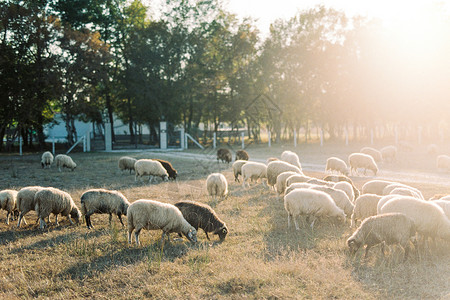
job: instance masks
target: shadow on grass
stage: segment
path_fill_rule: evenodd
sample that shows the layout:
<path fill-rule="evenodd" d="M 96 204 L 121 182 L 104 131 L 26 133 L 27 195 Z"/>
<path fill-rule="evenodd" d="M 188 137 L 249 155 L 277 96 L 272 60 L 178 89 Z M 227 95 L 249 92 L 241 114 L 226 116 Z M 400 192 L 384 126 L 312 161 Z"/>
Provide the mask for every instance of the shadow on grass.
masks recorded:
<path fill-rule="evenodd" d="M 30 229 L 21 230 L 17 230 L 16 228 L 5 231 L 1 231 L 0 234 L 0 245 L 4 245 L 10 243 L 10 242 L 14 242 L 20 239 L 30 236 L 34 236 L 40 234 L 39 230 L 34 227 L 30 226 Z"/>

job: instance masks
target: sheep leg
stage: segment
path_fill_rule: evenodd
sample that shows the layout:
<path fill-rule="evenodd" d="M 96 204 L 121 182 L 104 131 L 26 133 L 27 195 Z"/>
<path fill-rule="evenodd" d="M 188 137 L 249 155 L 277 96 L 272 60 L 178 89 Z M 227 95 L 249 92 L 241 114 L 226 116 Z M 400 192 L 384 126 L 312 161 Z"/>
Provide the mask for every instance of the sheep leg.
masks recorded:
<path fill-rule="evenodd" d="M 111 226 L 112 219 L 112 215 L 110 212 L 109 217 L 109 225 Z"/>
<path fill-rule="evenodd" d="M 88 214 L 85 215 L 86 224 L 88 229 L 91 229 L 90 219 L 90 215 Z"/>
<path fill-rule="evenodd" d="M 24 215 L 29 211 L 23 211 L 19 214 L 19 218 L 17 226 L 19 229 L 22 220 L 23 218 L 23 222 L 25 223 L 26 226 L 27 224 L 27 223 L 24 217 Z"/>
<path fill-rule="evenodd" d="M 365 254 L 364 258 L 367 258 L 369 250 L 372 246 L 371 245 L 367 245 L 365 250 Z"/>
<path fill-rule="evenodd" d="M 403 246 L 405 253 L 403 261 L 405 262 L 407 259 L 409 254 L 410 248 L 409 244 L 408 243 L 404 246 Z"/>
<path fill-rule="evenodd" d="M 57 215 L 55 215 L 55 223 L 58 227 L 59 226 L 58 219 Z M 69 217 L 69 219 L 70 219 L 70 218 Z"/>
<path fill-rule="evenodd" d="M 290 227 L 291 220 L 291 216 L 289 213 L 288 215 L 288 230 Z"/>
<path fill-rule="evenodd" d="M 120 222 L 122 225 L 123 227 L 124 225 L 124 224 L 122 220 L 122 219 L 121 215 L 122 216 L 119 212 L 118 217 L 118 218 Z"/>
<path fill-rule="evenodd" d="M 134 228 L 128 228 L 128 241 L 129 245 L 131 245 L 132 239 L 132 230 L 133 232 Z"/>
<path fill-rule="evenodd" d="M 209 242 L 210 240 L 210 239 L 208 235 L 208 232 L 204 231 L 208 240 Z"/>
<path fill-rule="evenodd" d="M 40 222 L 40 229 L 43 230 L 46 226 L 46 222 L 45 224 L 44 218 L 39 218 Z"/>
<path fill-rule="evenodd" d="M 141 229 L 137 229 L 135 232 L 135 236 L 136 244 L 138 247 L 140 244 L 139 240 L 139 236 Z"/>
<path fill-rule="evenodd" d="M 299 231 L 300 229 L 298 224 L 297 217 L 292 216 L 294 217 L 293 218 L 296 230 Z"/>
<path fill-rule="evenodd" d="M 6 221 L 5 221 L 8 226 L 9 224 L 10 214 L 12 213 L 8 212 L 7 215 Z"/>
<path fill-rule="evenodd" d="M 317 218 L 314 216 L 313 215 L 313 220 L 310 226 L 312 230 L 314 228 L 314 224 Z"/>
<path fill-rule="evenodd" d="M 75 224 L 72 220 L 69 214 L 67 217 L 67 219 L 70 221 L 71 225 L 75 225 Z"/>

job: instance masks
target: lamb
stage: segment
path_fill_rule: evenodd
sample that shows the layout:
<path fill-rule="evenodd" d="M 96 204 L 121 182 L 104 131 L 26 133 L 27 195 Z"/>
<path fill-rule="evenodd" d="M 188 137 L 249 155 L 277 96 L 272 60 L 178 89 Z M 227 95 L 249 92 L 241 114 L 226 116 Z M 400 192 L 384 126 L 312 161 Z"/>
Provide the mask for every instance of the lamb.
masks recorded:
<path fill-rule="evenodd" d="M 380 151 L 371 147 L 363 147 L 360 151 L 360 153 L 363 153 L 372 156 L 375 162 L 378 163 L 382 161 L 382 155 Z"/>
<path fill-rule="evenodd" d="M 286 187 L 294 183 L 306 182 L 314 178 L 304 175 L 302 175 L 295 173 L 295 175 L 292 175 L 286 179 Z"/>
<path fill-rule="evenodd" d="M 42 168 L 50 168 L 52 163 L 53 163 L 54 157 L 52 153 L 48 151 L 47 151 L 43 153 L 41 157 L 41 164 Z"/>
<path fill-rule="evenodd" d="M 394 183 L 387 186 L 383 189 L 383 195 L 387 195 L 392 193 L 392 191 L 398 188 L 402 188 L 411 190 L 414 193 L 411 193 L 411 196 L 417 197 L 419 199 L 425 200 L 421 192 L 417 189 L 408 185 L 399 183 Z M 402 194 L 405 195 L 404 191 Z"/>
<path fill-rule="evenodd" d="M 16 203 L 18 211 L 20 212 L 17 227 L 21 227 L 20 226 L 22 219 L 26 225 L 27 223 L 24 217 L 29 211 L 33 210 L 37 211 L 35 198 L 35 194 L 42 189 L 44 188 L 40 186 L 31 186 L 23 188 L 17 192 L 17 203 Z"/>
<path fill-rule="evenodd" d="M 60 214 L 67 217 L 71 224 L 74 225 L 74 223 L 71 218 L 74 218 L 78 225 L 81 215 L 79 210 L 75 204 L 72 198 L 68 193 L 58 189 L 54 188 L 43 188 L 35 194 L 36 208 L 40 222 L 40 229 L 42 230 L 47 225 L 44 220 L 47 217 L 52 213 L 55 215 L 55 221 L 56 225 L 59 225 L 57 217 L 59 213 Z"/>
<path fill-rule="evenodd" d="M 160 159 L 153 159 L 156 161 L 160 162 L 164 169 L 166 170 L 168 174 L 168 178 L 172 180 L 176 180 L 177 175 L 177 171 L 172 165 L 170 162 Z"/>
<path fill-rule="evenodd" d="M 198 228 L 202 228 L 205 233 L 208 240 L 210 239 L 207 232 L 211 232 L 218 235 L 221 242 L 224 240 L 228 232 L 228 229 L 225 223 L 220 219 L 212 208 L 208 205 L 197 202 L 191 201 L 180 201 L 174 204 L 181 212 L 186 221 L 198 231 Z"/>
<path fill-rule="evenodd" d="M 90 216 L 95 213 L 103 214 L 105 213 L 109 214 L 109 223 L 111 226 L 112 217 L 112 213 L 116 214 L 123 227 L 124 225 L 121 216 L 123 215 L 127 216 L 127 210 L 130 204 L 126 197 L 121 193 L 117 191 L 108 190 L 104 189 L 90 189 L 82 194 L 81 199 L 81 212 L 85 217 L 87 228 L 89 229 L 93 228 Z"/>
<path fill-rule="evenodd" d="M 77 166 L 70 156 L 63 154 L 57 154 L 55 158 L 56 168 L 57 166 L 60 173 L 62 171 L 60 167 L 64 167 L 72 170 L 70 171 L 73 171 Z"/>
<path fill-rule="evenodd" d="M 334 184 L 333 188 L 339 190 L 343 191 L 348 197 L 351 202 L 353 203 L 355 199 L 360 195 L 356 196 L 355 195 L 354 189 L 358 190 L 349 183 L 345 181 L 341 181 L 343 182 L 338 182 Z"/>
<path fill-rule="evenodd" d="M 232 160 L 232 155 L 230 150 L 223 148 L 221 148 L 217 150 L 217 161 L 221 160 L 223 162 L 230 163 Z"/>
<path fill-rule="evenodd" d="M 285 190 L 285 195 L 289 194 L 292 191 L 296 189 L 308 189 L 312 187 L 319 186 L 317 185 L 304 182 L 297 182 L 292 184 L 288 186 L 287 187 Z"/>
<path fill-rule="evenodd" d="M 444 155 L 438 155 L 436 159 L 436 165 L 437 169 L 442 169 L 446 171 L 449 171 L 450 169 L 450 156 Z"/>
<path fill-rule="evenodd" d="M 284 172 L 290 171 L 303 175 L 301 169 L 296 166 L 293 165 L 283 161 L 272 161 L 274 162 L 270 162 L 267 166 L 267 176 L 268 184 L 271 188 L 272 187 L 276 184 L 276 180 L 279 174 L 283 173 Z"/>
<path fill-rule="evenodd" d="M 342 209 L 346 215 L 347 216 L 351 216 L 352 212 L 353 212 L 354 206 L 349 199 L 345 192 L 338 190 L 334 188 L 323 186 L 314 186 L 310 188 L 312 189 L 324 192 L 331 196 L 334 201 L 338 207 Z"/>
<path fill-rule="evenodd" d="M 297 154 L 291 151 L 284 151 L 281 155 L 281 160 L 286 162 L 297 167 L 301 170 L 302 170 L 302 168 Z"/>
<path fill-rule="evenodd" d="M 372 194 L 383 195 L 383 191 L 385 187 L 391 184 L 395 183 L 395 182 L 383 180 L 373 180 L 366 182 L 362 187 L 362 194 Z"/>
<path fill-rule="evenodd" d="M 348 174 L 348 168 L 345 162 L 342 160 L 336 157 L 331 157 L 327 159 L 326 163 L 325 172 L 330 171 L 330 172 L 337 171 L 337 172 L 347 176 Z"/>
<path fill-rule="evenodd" d="M 444 212 L 440 206 L 434 203 L 434 201 L 425 201 L 411 197 L 402 197 L 393 199 L 384 204 L 381 210 L 382 214 L 395 212 L 404 214 L 412 219 L 415 224 L 417 232 L 425 237 L 430 237 L 434 238 L 437 237 L 442 238 L 448 241 L 450 240 L 450 220 L 446 217 Z"/>
<path fill-rule="evenodd" d="M 137 159 L 131 157 L 125 156 L 124 156 L 120 158 L 118 162 L 118 166 L 121 171 L 125 170 L 129 170 L 131 175 L 132 170 L 133 172 L 134 170 L 134 166 L 137 160 Z"/>
<path fill-rule="evenodd" d="M 139 176 L 140 180 L 144 175 L 149 175 L 149 183 L 152 181 L 154 176 L 158 176 L 162 178 L 163 182 L 168 180 L 168 174 L 166 170 L 162 165 L 160 162 L 154 160 L 148 159 L 139 159 L 141 160 L 137 160 L 134 166 L 135 172 L 135 182 Z"/>
<path fill-rule="evenodd" d="M 344 175 L 328 175 L 324 177 L 323 180 L 327 181 L 336 182 L 336 183 L 345 181 L 346 182 L 347 182 L 352 186 L 354 198 L 353 196 L 353 200 L 354 199 L 360 196 L 360 192 L 356 187 L 353 182 L 350 178 Z M 350 200 L 353 202 L 353 201 L 351 198 Z"/>
<path fill-rule="evenodd" d="M 243 165 L 248 162 L 245 160 L 236 160 L 232 165 L 233 172 L 235 180 L 235 182 L 240 182 L 239 179 L 239 175 L 243 174 L 242 173 L 242 169 L 241 171 Z"/>
<path fill-rule="evenodd" d="M 396 160 L 397 152 L 397 147 L 396 147 L 392 145 L 391 146 L 387 146 L 380 149 L 380 151 L 382 155 L 383 160 L 386 162 L 392 162 Z"/>
<path fill-rule="evenodd" d="M 132 240 L 131 234 L 134 230 L 136 245 L 140 246 L 139 237 L 140 231 L 144 228 L 150 230 L 156 230 L 160 229 L 163 231 L 161 239 L 161 245 L 163 242 L 166 234 L 170 243 L 170 238 L 169 234 L 173 232 L 184 234 L 190 242 L 197 242 L 197 230 L 185 220 L 180 210 L 175 206 L 168 203 L 164 203 L 152 200 L 141 199 L 134 202 L 129 206 L 127 214 L 128 230 L 128 241 L 130 245 Z"/>
<path fill-rule="evenodd" d="M 376 175 L 378 171 L 378 169 L 377 165 L 372 157 L 372 156 L 366 154 L 360 153 L 353 153 L 351 154 L 350 154 L 348 159 L 350 167 L 350 174 L 351 172 L 352 174 L 354 169 L 357 174 L 357 169 L 359 168 L 363 168 L 364 170 L 364 175 L 366 175 L 366 170 L 370 170 Z"/>
<path fill-rule="evenodd" d="M 221 198 L 222 199 L 227 196 L 228 192 L 228 184 L 226 179 L 224 175 L 220 173 L 212 173 L 207 177 L 206 184 L 206 188 L 209 196 L 210 196 L 215 200 L 217 196 Z"/>
<path fill-rule="evenodd" d="M 377 195 L 373 194 L 363 194 L 356 199 L 353 212 L 351 216 L 351 227 L 356 227 L 356 220 L 363 220 L 371 216 L 377 215 L 377 205 L 382 196 Z"/>
<path fill-rule="evenodd" d="M 367 258 L 369 249 L 375 245 L 382 243 L 381 251 L 385 256 L 384 247 L 385 244 L 400 244 L 404 251 L 404 261 L 406 261 L 410 250 L 409 242 L 411 237 L 415 236 L 416 228 L 412 219 L 401 213 L 389 213 L 387 214 L 379 215 L 366 218 L 347 241 L 348 246 L 352 255 L 354 255 L 359 248 L 366 245 L 365 254 L 365 258 Z"/>
<path fill-rule="evenodd" d="M 450 201 L 446 200 L 442 200 L 438 199 L 440 200 L 435 200 L 432 202 L 438 205 L 443 209 L 444 213 L 447 217 L 449 220 L 450 218 Z"/>
<path fill-rule="evenodd" d="M 7 211 L 6 224 L 9 225 L 10 215 L 14 219 L 15 216 L 17 211 L 17 207 L 16 203 L 17 195 L 18 192 L 14 190 L 7 189 L 5 190 L 0 191 L 0 209 L 6 210 Z"/>
<path fill-rule="evenodd" d="M 338 219 L 343 222 L 345 219 L 345 215 L 343 210 L 337 206 L 331 197 L 327 193 L 320 191 L 309 189 L 296 189 L 285 195 L 284 200 L 284 207 L 288 214 L 288 229 L 290 225 L 291 218 L 293 217 L 296 230 L 299 230 L 299 226 L 297 222 L 297 216 L 302 215 L 313 216 L 314 219 L 310 226 L 313 228 L 316 217 L 333 217 Z"/>
<path fill-rule="evenodd" d="M 287 179 L 291 177 L 292 176 L 296 176 L 297 173 L 290 171 L 286 172 L 284 172 L 277 176 L 276 187 L 276 189 L 279 194 L 283 194 L 286 188 L 286 185 Z M 300 174 L 299 176 L 301 176 Z"/>
<path fill-rule="evenodd" d="M 240 150 L 236 151 L 236 156 L 235 161 L 239 160 L 243 160 L 247 161 L 249 160 L 249 156 L 247 152 L 248 151 L 243 150 Z"/>
<path fill-rule="evenodd" d="M 242 184 L 244 189 L 245 187 L 246 180 L 248 180 L 248 185 L 250 185 L 250 180 L 255 180 L 267 178 L 267 167 L 265 164 L 257 162 L 247 162 L 247 163 L 243 165 L 241 171 L 242 169 L 243 184 Z"/>

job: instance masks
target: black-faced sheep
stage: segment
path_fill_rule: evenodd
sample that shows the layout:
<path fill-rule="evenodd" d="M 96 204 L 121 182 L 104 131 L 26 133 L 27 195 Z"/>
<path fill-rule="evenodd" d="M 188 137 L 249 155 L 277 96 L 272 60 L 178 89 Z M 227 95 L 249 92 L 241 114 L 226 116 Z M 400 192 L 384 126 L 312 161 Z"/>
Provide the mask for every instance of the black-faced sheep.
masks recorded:
<path fill-rule="evenodd" d="M 53 163 L 54 158 L 52 153 L 48 151 L 47 151 L 43 153 L 41 159 L 41 164 L 42 168 L 50 168 L 52 163 Z"/>
<path fill-rule="evenodd" d="M 123 157 L 121 157 L 118 162 L 118 166 L 121 171 L 125 170 L 129 170 L 131 175 L 131 172 L 135 170 L 134 168 L 135 162 L 136 164 L 137 159 L 131 157 L 125 156 Z"/>
<path fill-rule="evenodd" d="M 70 169 L 71 169 L 72 172 L 77 166 L 70 156 L 63 154 L 58 154 L 60 155 L 56 155 L 55 159 L 56 167 L 58 167 L 59 172 L 63 171 L 60 169 L 63 167 Z"/>
<path fill-rule="evenodd" d="M 219 148 L 217 151 L 217 161 L 221 160 L 223 162 L 230 163 L 232 160 L 232 155 L 230 150 L 223 148 Z"/>
<path fill-rule="evenodd" d="M 148 159 L 139 159 L 141 160 L 137 160 L 134 167 L 135 171 L 135 181 L 137 181 L 139 176 L 140 180 L 144 175 L 148 175 L 149 177 L 149 183 L 152 181 L 154 176 L 156 176 L 161 177 L 163 181 L 167 181 L 168 179 L 168 174 L 166 170 L 162 165 L 160 162 L 154 160 Z"/>
<path fill-rule="evenodd" d="M 160 162 L 161 164 L 167 172 L 168 174 L 168 178 L 172 180 L 176 180 L 177 175 L 177 171 L 172 165 L 170 162 L 160 159 L 153 159 L 156 161 Z"/>
<path fill-rule="evenodd" d="M 240 150 L 236 151 L 236 156 L 235 161 L 239 160 L 243 160 L 247 161 L 249 160 L 249 156 L 247 152 L 248 151 L 243 150 Z"/>

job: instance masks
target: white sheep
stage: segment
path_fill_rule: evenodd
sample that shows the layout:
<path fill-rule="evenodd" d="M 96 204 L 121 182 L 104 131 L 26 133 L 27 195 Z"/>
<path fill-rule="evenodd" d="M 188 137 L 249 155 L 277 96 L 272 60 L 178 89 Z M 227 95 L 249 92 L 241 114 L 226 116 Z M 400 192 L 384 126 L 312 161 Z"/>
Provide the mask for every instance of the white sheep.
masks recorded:
<path fill-rule="evenodd" d="M 438 237 L 446 240 L 450 240 L 450 221 L 446 216 L 444 212 L 440 206 L 434 203 L 434 201 L 426 201 L 414 198 L 415 197 L 402 197 L 393 199 L 385 203 L 381 209 L 382 214 L 395 212 L 404 214 L 412 219 L 415 224 L 417 232 L 425 237 L 429 237 L 434 238 Z"/>
<path fill-rule="evenodd" d="M 296 173 L 295 175 L 292 175 L 287 178 L 285 183 L 286 187 L 294 183 L 297 183 L 306 182 L 312 179 L 312 177 L 304 175 L 301 175 Z"/>
<path fill-rule="evenodd" d="M 348 174 L 348 169 L 347 165 L 342 159 L 335 157 L 331 157 L 327 159 L 326 163 L 325 172 L 329 171 L 331 172 L 335 171 L 339 173 L 343 174 L 347 176 Z"/>
<path fill-rule="evenodd" d="M 354 209 L 351 218 L 351 227 L 355 227 L 357 220 L 363 220 L 368 217 L 372 216 L 377 215 L 377 205 L 382 196 L 377 195 L 373 194 L 363 194 L 358 197 L 355 201 Z"/>
<path fill-rule="evenodd" d="M 17 191 L 9 189 L 4 190 L 0 191 L 0 209 L 6 210 L 7 211 L 6 224 L 9 225 L 10 215 L 14 220 L 15 213 L 17 210 L 16 200 L 17 198 Z"/>
<path fill-rule="evenodd" d="M 387 186 L 383 189 L 383 195 L 388 195 L 392 193 L 392 191 L 398 188 L 402 188 L 411 190 L 414 193 L 411 193 L 411 196 L 413 196 L 419 199 L 425 200 L 422 194 L 418 189 L 408 185 L 400 183 L 394 183 Z M 407 195 L 403 192 L 401 192 L 402 195 Z"/>
<path fill-rule="evenodd" d="M 377 213 L 378 215 L 381 214 L 381 210 L 382 206 L 390 200 L 393 199 L 401 197 L 406 197 L 402 195 L 393 194 L 389 194 L 391 195 L 382 196 L 378 202 L 377 207 Z"/>
<path fill-rule="evenodd" d="M 278 175 L 277 178 L 276 185 L 276 189 L 279 194 L 284 194 L 285 188 L 286 190 L 286 185 L 287 179 L 291 177 L 292 176 L 296 176 L 297 173 L 290 171 L 286 172 L 284 172 Z"/>
<path fill-rule="evenodd" d="M 371 147 L 363 147 L 360 151 L 360 153 L 363 153 L 372 156 L 375 161 L 376 162 L 378 163 L 382 161 L 382 155 L 380 151 Z"/>
<path fill-rule="evenodd" d="M 134 166 L 135 172 L 135 180 L 136 182 L 139 176 L 140 181 L 144 175 L 148 175 L 149 177 L 149 183 L 152 181 L 154 176 L 161 177 L 163 181 L 168 181 L 168 173 L 161 163 L 157 161 L 149 159 L 141 159 L 137 160 Z"/>
<path fill-rule="evenodd" d="M 437 169 L 441 169 L 446 171 L 450 171 L 450 156 L 446 155 L 438 155 L 436 159 L 436 165 Z"/>
<path fill-rule="evenodd" d="M 245 188 L 246 182 L 248 183 L 248 186 L 250 186 L 250 181 L 261 179 L 261 180 L 264 184 L 263 179 L 267 177 L 267 166 L 263 163 L 262 163 L 250 161 L 243 165 L 241 169 L 243 180 L 242 186 Z"/>
<path fill-rule="evenodd" d="M 267 166 L 267 181 L 269 186 L 272 187 L 276 184 L 276 180 L 279 174 L 290 171 L 303 175 L 303 174 L 300 168 L 289 163 L 282 161 L 271 161 Z"/>
<path fill-rule="evenodd" d="M 296 182 L 286 187 L 285 191 L 285 195 L 289 194 L 292 191 L 296 189 L 307 189 L 313 187 L 318 186 L 320 185 L 317 185 L 305 182 Z"/>
<path fill-rule="evenodd" d="M 372 194 L 383 195 L 383 191 L 385 187 L 396 182 L 381 180 L 375 179 L 377 180 L 371 180 L 367 182 L 362 186 L 362 190 L 361 193 L 364 194 Z"/>
<path fill-rule="evenodd" d="M 419 194 L 412 190 L 408 188 L 402 187 L 396 187 L 396 188 L 392 190 L 389 194 L 399 195 L 415 197 L 415 198 L 425 200 L 421 198 Z"/>
<path fill-rule="evenodd" d="M 360 153 L 353 153 L 349 155 L 348 159 L 350 167 L 350 173 L 353 174 L 353 169 L 357 174 L 357 169 L 359 168 L 363 168 L 364 170 L 364 175 L 366 175 L 366 170 L 370 170 L 376 175 L 378 171 L 378 169 L 377 165 L 372 157 L 372 156 L 366 154 Z"/>
<path fill-rule="evenodd" d="M 245 160 L 237 160 L 232 164 L 232 168 L 234 176 L 236 182 L 239 182 L 239 175 L 242 175 L 242 166 L 249 161 Z"/>
<path fill-rule="evenodd" d="M 135 162 L 136 164 L 137 159 L 128 156 L 124 156 L 120 158 L 118 162 L 118 167 L 121 171 L 125 170 L 129 170 L 131 175 L 131 172 L 135 170 L 134 168 Z"/>
<path fill-rule="evenodd" d="M 332 187 L 336 184 L 333 182 L 326 181 L 316 178 L 312 178 L 308 180 L 307 183 L 323 186 L 327 186 Z"/>
<path fill-rule="evenodd" d="M 396 160 L 397 154 L 397 147 L 392 145 L 384 147 L 380 150 L 383 160 L 386 162 L 392 162 Z"/>
<path fill-rule="evenodd" d="M 135 232 L 135 237 L 136 245 L 140 246 L 139 237 L 140 231 L 144 228 L 148 230 L 162 230 L 161 244 L 163 243 L 166 233 L 170 242 L 170 233 L 174 232 L 183 234 L 192 242 L 197 242 L 197 230 L 187 222 L 178 208 L 172 204 L 149 200 L 142 199 L 134 202 L 129 206 L 127 214 L 128 230 L 128 241 L 131 245 L 133 229 Z"/>
<path fill-rule="evenodd" d="M 297 167 L 301 170 L 302 170 L 301 164 L 299 158 L 297 154 L 291 151 L 285 150 L 281 155 L 281 160 L 286 162 Z"/>
<path fill-rule="evenodd" d="M 309 225 L 313 228 L 316 217 L 330 217 L 337 218 L 344 223 L 345 219 L 345 215 L 343 210 L 337 206 L 331 197 L 327 193 L 320 191 L 309 189 L 296 189 L 285 195 L 284 200 L 284 207 L 288 214 L 288 229 L 290 226 L 291 218 L 293 218 L 296 229 L 299 230 L 299 226 L 297 222 L 297 217 L 301 215 L 312 216 L 314 221 Z"/>
<path fill-rule="evenodd" d="M 446 200 L 444 200 L 438 199 L 440 200 L 435 200 L 432 202 L 440 206 L 443 210 L 446 216 L 450 219 L 450 201 Z"/>
<path fill-rule="evenodd" d="M 64 167 L 72 170 L 73 171 L 77 166 L 70 156 L 63 154 L 57 154 L 55 158 L 56 168 L 57 166 L 60 173 L 62 171 L 61 168 Z"/>
<path fill-rule="evenodd" d="M 207 177 L 206 182 L 206 188 L 209 196 L 210 196 L 215 200 L 217 196 L 221 198 L 222 199 L 227 196 L 228 192 L 228 184 L 226 179 L 224 175 L 220 173 L 212 173 Z"/>
<path fill-rule="evenodd" d="M 105 213 L 109 214 L 109 223 L 111 226 L 112 217 L 112 213 L 116 214 L 123 227 L 124 225 L 121 216 L 123 215 L 127 216 L 127 210 L 130 204 L 126 197 L 121 193 L 117 191 L 102 189 L 90 189 L 82 194 L 81 199 L 81 213 L 85 216 L 86 224 L 88 229 L 93 228 L 90 218 L 91 215 L 95 213 L 103 214 Z"/>
<path fill-rule="evenodd" d="M 41 164 L 42 168 L 50 168 L 52 163 L 53 163 L 54 157 L 52 153 L 48 151 L 47 151 L 43 153 L 41 157 Z"/>
<path fill-rule="evenodd" d="M 356 188 L 352 186 L 353 185 L 348 182 L 344 181 L 339 181 L 341 182 L 336 182 L 333 187 L 335 189 L 345 192 L 351 202 L 353 203 L 355 199 L 355 192 L 354 192 Z"/>
<path fill-rule="evenodd" d="M 415 236 L 416 228 L 412 219 L 401 213 L 390 213 L 381 215 L 373 216 L 366 218 L 347 241 L 347 245 L 353 255 L 361 246 L 367 245 L 365 251 L 365 258 L 367 258 L 368 252 L 372 246 L 382 243 L 381 251 L 385 256 L 384 247 L 385 244 L 400 244 L 405 251 L 404 260 L 406 260 L 408 256 L 410 248 L 410 239 Z"/>
<path fill-rule="evenodd" d="M 348 177 L 344 175 L 326 175 L 323 179 L 324 181 L 328 181 L 337 183 L 341 182 L 345 182 L 349 183 L 353 191 L 352 193 L 347 193 L 351 199 L 352 202 L 354 202 L 354 199 L 358 197 L 360 195 L 360 191 L 357 189 L 352 180 Z M 353 194 L 353 196 L 349 195 L 352 194 Z"/>
<path fill-rule="evenodd" d="M 78 225 L 81 215 L 79 210 L 75 204 L 71 196 L 67 192 L 54 188 L 43 188 L 35 194 L 36 208 L 40 222 L 40 229 L 44 229 L 46 225 L 44 219 L 52 213 L 55 215 L 55 221 L 56 225 L 59 225 L 57 217 L 59 213 L 60 214 L 67 217 L 67 218 L 73 226 L 75 224 L 72 220 L 73 217 Z"/>
<path fill-rule="evenodd" d="M 28 186 L 30 187 L 25 187 L 19 190 L 17 194 L 17 203 L 16 203 L 18 211 L 20 212 L 17 227 L 21 227 L 20 226 L 22 219 L 25 224 L 27 224 L 27 223 L 24 216 L 30 211 L 35 210 L 33 211 L 37 211 L 36 207 L 35 194 L 42 189 L 44 188 L 40 186 Z"/>
<path fill-rule="evenodd" d="M 346 215 L 347 216 L 351 216 L 352 212 L 353 212 L 354 206 L 349 199 L 346 193 L 340 190 L 331 187 L 321 186 L 314 186 L 310 188 L 312 189 L 324 192 L 331 196 L 334 201 L 338 207 L 342 209 Z"/>

